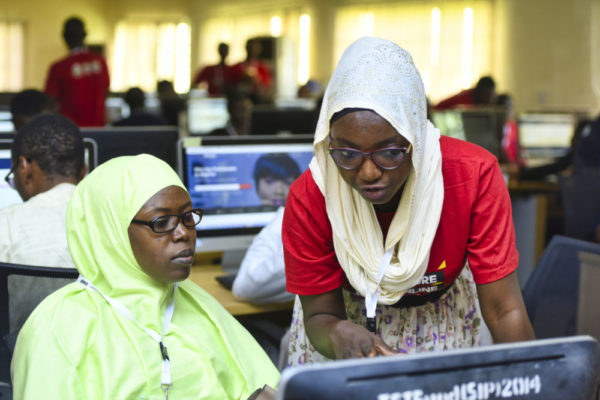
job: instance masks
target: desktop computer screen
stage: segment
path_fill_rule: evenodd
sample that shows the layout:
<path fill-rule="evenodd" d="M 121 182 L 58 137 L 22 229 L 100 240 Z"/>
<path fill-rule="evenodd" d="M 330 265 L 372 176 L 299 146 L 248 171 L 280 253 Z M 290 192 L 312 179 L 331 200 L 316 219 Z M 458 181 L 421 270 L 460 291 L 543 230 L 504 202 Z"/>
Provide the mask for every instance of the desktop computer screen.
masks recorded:
<path fill-rule="evenodd" d="M 224 98 L 208 98 L 188 97 L 187 114 L 188 130 L 191 135 L 200 135 L 207 134 L 216 129 L 225 127 L 229 119 L 229 114 L 227 108 L 227 100 Z"/>
<path fill-rule="evenodd" d="M 312 136 L 299 135 L 288 137 L 216 137 L 190 138 L 180 141 L 181 164 L 180 173 L 189 191 L 194 207 L 201 207 L 204 211 L 203 219 L 197 227 L 198 243 L 197 252 L 247 249 L 253 238 L 267 223 L 273 219 L 278 208 L 284 205 L 290 185 L 308 166 L 313 155 Z"/>
<path fill-rule="evenodd" d="M 179 133 L 176 127 L 167 126 L 159 127 L 117 127 L 95 128 L 81 128 L 84 138 L 93 139 L 97 145 L 97 163 L 100 164 L 112 158 L 127 155 L 135 155 L 143 153 L 151 154 L 161 159 L 171 165 L 175 171 L 177 167 L 176 158 L 177 141 L 179 137 Z"/>
<path fill-rule="evenodd" d="M 11 169 L 11 150 L 12 140 L 4 140 L 0 139 L 0 209 L 15 204 L 22 203 L 22 200 L 17 191 L 10 187 L 4 179 Z"/>
<path fill-rule="evenodd" d="M 0 132 L 14 132 L 14 126 L 12 122 L 12 115 L 9 110 L 0 108 Z"/>
<path fill-rule="evenodd" d="M 441 134 L 447 136 L 463 140 L 466 140 L 461 113 L 459 110 L 445 110 L 443 111 L 434 111 L 432 114 L 432 122 L 435 127 L 439 129 Z"/>
<path fill-rule="evenodd" d="M 490 399 L 588 400 L 595 399 L 598 383 L 598 342 L 589 336 L 573 336 L 561 338 L 493 345 L 484 347 L 428 353 L 334 361 L 303 366 L 285 368 L 278 386 L 277 400 L 324 400 L 335 399 L 358 400 L 437 400 Z"/>
<path fill-rule="evenodd" d="M 554 158 L 559 157 L 567 153 L 571 145 L 571 141 L 575 132 L 577 121 L 576 115 L 568 113 L 524 113 L 519 116 L 518 121 L 519 142 L 521 149 L 521 153 L 524 158 Z"/>

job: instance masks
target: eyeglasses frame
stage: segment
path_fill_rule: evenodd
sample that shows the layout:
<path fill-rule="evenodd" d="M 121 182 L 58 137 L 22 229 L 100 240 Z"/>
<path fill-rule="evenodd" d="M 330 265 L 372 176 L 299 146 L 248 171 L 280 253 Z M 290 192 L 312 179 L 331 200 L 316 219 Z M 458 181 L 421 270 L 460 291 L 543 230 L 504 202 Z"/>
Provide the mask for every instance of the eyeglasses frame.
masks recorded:
<path fill-rule="evenodd" d="M 185 212 L 181 214 L 169 214 L 160 216 L 155 218 L 150 221 L 145 221 L 137 219 L 133 219 L 130 223 L 134 223 L 148 226 L 155 233 L 160 234 L 164 234 L 172 232 L 178 227 L 181 222 L 186 228 L 191 228 L 198 225 L 201 221 L 203 217 L 203 210 L 200 208 L 196 208 Z M 156 221 L 162 218 L 169 217 L 174 217 L 172 216 L 178 217 L 178 221 L 172 229 L 165 231 L 159 232 L 155 231 L 154 226 Z M 192 213 L 200 216 L 199 221 L 192 226 L 187 226 L 184 222 L 183 224 L 183 220 L 184 214 Z"/>
<path fill-rule="evenodd" d="M 335 164 L 340 168 L 346 170 L 355 170 L 360 168 L 364 162 L 365 158 L 367 157 L 371 158 L 372 162 L 378 167 L 385 170 L 393 170 L 400 167 L 406 160 L 406 157 L 412 149 L 412 145 L 410 142 L 407 147 L 396 147 L 394 146 L 378 148 L 370 152 L 364 152 L 354 148 L 344 147 L 329 147 L 328 151 L 332 158 Z M 404 152 L 404 157 L 402 161 L 398 166 L 392 167 L 384 167 L 380 165 L 373 159 L 372 154 L 383 150 L 400 150 Z M 361 154 L 362 156 L 361 162 L 357 166 L 353 168 L 346 168 L 338 164 L 335 160 L 331 152 L 336 150 L 349 151 Z"/>

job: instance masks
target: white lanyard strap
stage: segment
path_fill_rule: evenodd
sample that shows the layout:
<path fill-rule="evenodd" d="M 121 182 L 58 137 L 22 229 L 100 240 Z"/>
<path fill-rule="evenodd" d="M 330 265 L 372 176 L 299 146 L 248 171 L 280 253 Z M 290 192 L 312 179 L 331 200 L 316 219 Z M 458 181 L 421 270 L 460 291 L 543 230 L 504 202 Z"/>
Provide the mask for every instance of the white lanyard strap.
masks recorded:
<path fill-rule="evenodd" d="M 168 399 L 168 391 L 172 384 L 170 362 L 166 346 L 163 341 L 166 332 L 170 324 L 173 315 L 174 309 L 175 293 L 179 283 L 174 283 L 174 289 L 171 301 L 167 307 L 163 319 L 162 335 L 160 335 L 155 331 L 140 324 L 127 308 L 123 304 L 100 291 L 96 286 L 81 275 L 79 275 L 77 282 L 84 286 L 87 290 L 93 290 L 97 292 L 118 312 L 123 316 L 134 323 L 158 343 L 161 354 L 162 362 L 161 387 L 165 395 L 165 399 Z"/>
<path fill-rule="evenodd" d="M 376 334 L 376 322 L 375 318 L 376 314 L 376 309 L 379 293 L 378 293 L 380 284 L 385 272 L 391 261 L 394 250 L 394 246 L 386 251 L 380 261 L 376 285 L 373 291 L 371 291 L 368 284 L 367 285 L 365 299 L 367 323 L 367 329 Z"/>

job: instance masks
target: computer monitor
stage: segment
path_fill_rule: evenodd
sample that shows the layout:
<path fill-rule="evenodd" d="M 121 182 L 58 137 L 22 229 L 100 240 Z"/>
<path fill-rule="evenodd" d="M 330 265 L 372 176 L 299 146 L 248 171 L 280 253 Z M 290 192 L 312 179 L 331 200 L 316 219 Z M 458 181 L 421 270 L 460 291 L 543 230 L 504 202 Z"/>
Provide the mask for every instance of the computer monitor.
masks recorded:
<path fill-rule="evenodd" d="M 432 114 L 432 122 L 435 127 L 439 129 L 441 134 L 447 136 L 463 140 L 466 140 L 463 124 L 461 112 L 457 110 L 444 110 L 442 111 L 434 111 Z"/>
<path fill-rule="evenodd" d="M 15 204 L 22 203 L 22 200 L 17 191 L 10 187 L 4 179 L 11 169 L 11 155 L 12 139 L 0 139 L 0 209 Z M 92 139 L 84 138 L 84 161 L 88 168 L 88 173 L 94 169 L 97 165 L 97 145 Z"/>
<path fill-rule="evenodd" d="M 332 399 L 359 400 L 492 399 L 589 400 L 596 398 L 598 370 L 598 342 L 587 335 L 570 337 L 504 344 L 483 347 L 413 355 L 405 355 L 336 361 L 284 369 L 278 387 L 277 400 L 327 400 Z"/>
<path fill-rule="evenodd" d="M 502 139 L 503 113 L 499 111 L 491 109 L 471 110 L 461 110 L 462 122 L 466 140 L 472 143 L 479 145 L 495 155 L 498 159 L 502 159 L 502 149 L 501 145 Z"/>
<path fill-rule="evenodd" d="M 14 132 L 14 126 L 12 120 L 12 113 L 10 112 L 8 107 L 0 107 L 0 132 L 9 133 Z"/>
<path fill-rule="evenodd" d="M 294 134 L 310 134 L 314 135 L 319 115 L 319 110 L 315 109 L 295 108 L 278 108 L 271 106 L 255 106 L 252 110 L 250 128 L 250 135 L 257 135 Z"/>
<path fill-rule="evenodd" d="M 518 126 L 519 142 L 521 150 L 521 156 L 526 159 L 534 159 L 539 158 L 544 159 L 560 157 L 569 151 L 577 122 L 577 115 L 570 113 L 552 113 L 532 112 L 519 115 L 518 120 Z"/>
<path fill-rule="evenodd" d="M 151 154 L 165 161 L 176 170 L 177 168 L 176 155 L 179 133 L 176 127 L 168 126 L 163 127 L 116 127 L 94 128 L 81 128 L 84 138 L 91 138 L 97 143 L 97 163 L 100 164 L 112 158 L 127 155 L 135 155 L 143 153 Z"/>
<path fill-rule="evenodd" d="M 17 191 L 10 187 L 4 178 L 10 171 L 12 163 L 11 162 L 11 152 L 12 140 L 8 139 L 0 139 L 0 209 L 15 204 L 22 203 L 22 200 Z"/>
<path fill-rule="evenodd" d="M 197 252 L 224 251 L 234 250 L 245 251 L 254 237 L 275 215 L 277 209 L 284 204 L 289 184 L 307 168 L 313 155 L 312 136 L 296 135 L 285 137 L 270 136 L 262 137 L 206 137 L 186 138 L 180 142 L 181 165 L 180 173 L 189 191 L 194 207 L 204 208 L 203 220 L 197 227 Z M 277 189 L 270 192 L 268 188 Z"/>
<path fill-rule="evenodd" d="M 188 130 L 191 135 L 203 135 L 209 133 L 214 130 L 225 127 L 229 119 L 229 115 L 227 107 L 227 100 L 223 98 L 195 97 L 189 97 L 187 107 L 187 116 Z"/>

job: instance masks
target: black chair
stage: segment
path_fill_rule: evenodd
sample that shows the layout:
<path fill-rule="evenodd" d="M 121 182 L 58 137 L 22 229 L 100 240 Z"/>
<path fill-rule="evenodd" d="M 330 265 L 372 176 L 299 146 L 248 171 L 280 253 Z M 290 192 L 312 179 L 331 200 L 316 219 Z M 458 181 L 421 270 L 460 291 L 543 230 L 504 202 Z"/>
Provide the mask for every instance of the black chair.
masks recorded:
<path fill-rule="evenodd" d="M 579 173 L 568 176 L 559 176 L 560 193 L 563 206 L 564 232 L 565 236 L 586 240 L 594 240 L 596 227 L 600 222 L 600 174 L 591 173 Z"/>
<path fill-rule="evenodd" d="M 578 253 L 583 251 L 589 253 L 600 254 L 600 244 L 585 241 L 567 237 L 555 235 L 546 248 L 523 289 L 523 298 L 537 338 L 546 338 L 576 335 L 580 268 Z"/>
<path fill-rule="evenodd" d="M 0 336 L 4 342 L 0 344 L 0 382 L 10 382 L 10 362 L 16 338 L 16 333 L 9 334 L 9 306 L 8 277 L 11 275 L 18 275 L 39 277 L 62 278 L 70 278 L 75 279 L 78 275 L 78 271 L 73 268 L 66 268 L 46 267 L 16 264 L 0 262 Z"/>

